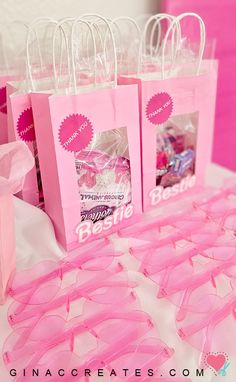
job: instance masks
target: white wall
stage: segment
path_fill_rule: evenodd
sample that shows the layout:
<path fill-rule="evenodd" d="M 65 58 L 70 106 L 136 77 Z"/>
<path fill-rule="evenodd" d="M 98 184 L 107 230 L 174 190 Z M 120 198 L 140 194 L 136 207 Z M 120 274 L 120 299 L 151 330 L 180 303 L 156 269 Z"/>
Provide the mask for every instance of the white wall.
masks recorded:
<path fill-rule="evenodd" d="M 25 46 L 25 39 L 26 31 L 24 27 L 14 23 L 14 25 L 10 29 L 3 27 L 12 21 L 17 20 L 29 22 L 39 17 L 47 17 L 49 16 L 57 19 L 70 16 L 79 16 L 85 13 L 96 13 L 113 18 L 119 16 L 130 16 L 136 18 L 141 15 L 153 13 L 158 11 L 158 4 L 160 0 L 0 0 L 0 65 L 6 65 L 4 57 L 8 57 L 8 61 L 13 61 L 10 59 L 16 48 L 22 50 Z M 3 53 L 2 44 L 4 47 L 4 55 Z"/>
<path fill-rule="evenodd" d="M 158 0 L 0 0 L 0 25 L 5 24 L 14 19 L 19 19 L 29 21 L 37 17 L 44 16 L 51 16 L 56 18 L 73 15 L 78 15 L 89 12 L 96 12 L 104 15 L 113 17 L 121 15 L 127 15 L 135 17 L 141 14 L 153 12 L 157 8 Z"/>

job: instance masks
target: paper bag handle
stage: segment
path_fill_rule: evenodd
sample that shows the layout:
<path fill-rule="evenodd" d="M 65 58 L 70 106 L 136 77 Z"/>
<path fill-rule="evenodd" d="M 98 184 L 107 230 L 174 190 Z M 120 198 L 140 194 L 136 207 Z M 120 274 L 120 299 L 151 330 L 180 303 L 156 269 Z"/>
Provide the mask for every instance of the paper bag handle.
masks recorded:
<path fill-rule="evenodd" d="M 114 34 L 113 33 L 110 20 L 98 14 L 94 13 L 91 14 L 87 14 L 83 15 L 83 18 L 91 17 L 95 17 L 99 20 L 103 21 L 104 23 L 107 27 L 107 29 L 104 41 L 104 55 L 106 51 L 106 43 L 108 35 L 110 36 L 112 45 L 112 49 L 114 57 L 114 81 L 115 87 L 117 87 L 118 81 L 118 67 L 117 56 L 117 52 Z"/>
<path fill-rule="evenodd" d="M 52 24 L 57 24 L 57 21 L 53 19 L 48 17 L 43 17 L 45 18 L 39 18 L 35 20 L 29 25 L 29 29 L 27 34 L 26 45 L 26 64 L 27 76 L 30 83 L 31 90 L 35 91 L 36 90 L 34 81 L 32 73 L 32 69 L 31 64 L 29 46 L 30 48 L 30 41 L 31 33 L 33 32 L 37 36 L 37 33 L 34 27 L 42 23 L 46 22 Z M 39 45 L 39 41 L 38 43 L 39 51 L 40 65 L 42 71 L 42 67 L 43 66 L 41 53 Z M 36 36 L 37 42 L 38 40 L 38 36 L 37 38 Z"/>
<path fill-rule="evenodd" d="M 137 21 L 130 17 L 126 16 L 120 16 L 112 20 L 112 24 L 118 29 L 120 41 L 121 46 L 122 46 L 122 42 L 121 38 L 122 34 L 119 24 L 120 21 L 126 21 L 128 24 L 129 22 L 131 26 L 133 26 L 136 32 L 137 36 L 138 43 L 138 47 L 139 47 L 141 39 L 141 34 L 142 36 L 141 30 L 137 22 Z M 122 51 L 122 60 L 120 61 L 124 61 L 123 60 L 124 53 Z M 137 68 L 138 66 L 138 60 L 137 62 Z"/>
<path fill-rule="evenodd" d="M 155 32 L 158 27 L 158 36 L 157 47 L 160 45 L 161 37 L 161 23 L 164 19 L 165 20 L 169 21 L 172 26 L 173 21 L 176 19 L 175 16 L 167 14 L 168 13 L 161 13 L 152 16 L 148 19 L 144 27 L 140 43 L 139 55 L 138 64 L 138 74 L 141 74 L 143 53 L 145 54 L 147 53 L 146 48 L 147 33 L 150 26 L 153 21 L 155 21 L 155 22 L 151 31 L 150 40 L 150 45 L 153 41 Z M 173 33 L 172 38 L 172 60 L 173 58 L 175 53 L 173 53 L 174 51 L 174 42 L 175 36 Z M 180 27 L 178 23 L 176 23 L 176 28 L 178 33 L 177 35 L 180 39 Z M 177 40 L 176 46 L 178 46 L 178 42 Z M 153 58 L 153 53 L 151 56 L 152 60 Z M 157 48 L 155 54 L 156 53 L 157 55 Z"/>
<path fill-rule="evenodd" d="M 199 49 L 198 60 L 196 70 L 196 74 L 197 76 L 200 72 L 201 65 L 205 48 L 206 38 L 206 34 L 205 25 L 203 20 L 199 15 L 195 13 L 190 12 L 188 13 L 184 13 L 176 17 L 173 21 L 169 27 L 169 28 L 166 33 L 163 43 L 162 57 L 161 64 L 162 79 L 165 79 L 165 54 L 168 38 L 174 27 L 175 29 L 176 25 L 177 24 L 181 25 L 180 24 L 183 19 L 187 17 L 192 17 L 196 18 L 199 22 L 200 32 L 200 44 Z M 175 61 L 177 52 L 177 49 L 175 52 L 174 62 Z M 170 73 L 172 67 L 169 72 Z"/>
<path fill-rule="evenodd" d="M 58 30 L 63 34 L 65 42 L 66 50 L 67 61 L 68 71 L 68 75 L 70 78 L 70 71 L 71 65 L 69 47 L 68 40 L 65 32 L 63 28 L 63 24 L 70 22 L 74 22 L 76 19 L 72 17 L 68 17 L 61 19 L 57 24 L 53 33 L 52 50 L 52 59 L 54 83 L 55 91 L 58 91 L 59 86 L 58 83 L 57 65 L 56 60 L 56 38 Z M 63 62 L 61 58 L 60 63 Z M 62 54 L 62 48 L 61 50 L 61 56 Z"/>
<path fill-rule="evenodd" d="M 74 92 L 76 93 L 78 90 L 77 85 L 76 72 L 75 51 L 75 43 L 74 45 L 75 37 L 75 29 L 78 23 L 81 23 L 87 26 L 91 36 L 92 40 L 93 47 L 94 61 L 94 84 L 96 84 L 97 67 L 96 62 L 96 43 L 93 28 L 89 22 L 85 20 L 84 21 L 84 16 L 80 17 L 77 17 L 74 21 L 72 26 L 71 37 L 71 55 L 72 73 L 72 77 Z"/>

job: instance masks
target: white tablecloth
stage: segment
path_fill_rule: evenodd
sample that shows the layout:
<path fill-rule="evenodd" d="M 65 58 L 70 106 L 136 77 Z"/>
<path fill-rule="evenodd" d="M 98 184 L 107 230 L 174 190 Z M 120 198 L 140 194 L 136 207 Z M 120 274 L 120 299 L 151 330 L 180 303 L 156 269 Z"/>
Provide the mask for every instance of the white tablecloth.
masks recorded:
<path fill-rule="evenodd" d="M 236 382 L 236 360 L 230 359 L 231 363 L 226 377 L 215 377 L 211 371 L 207 371 L 204 377 L 196 377 L 196 371 L 199 361 L 199 353 L 191 347 L 181 341 L 176 333 L 174 315 L 175 317 L 175 307 L 168 302 L 156 299 L 156 293 L 157 289 L 153 282 L 137 272 L 137 262 L 128 253 L 124 253 L 121 260 L 126 267 L 131 278 L 138 281 L 139 285 L 136 289 L 137 295 L 139 296 L 143 309 L 151 315 L 159 330 L 161 339 L 176 350 L 174 357 L 177 371 L 181 376 L 182 369 L 190 369 L 192 381 L 207 382 L 223 381 L 232 382 Z M 15 198 L 17 251 L 16 252 L 18 269 L 28 268 L 32 265 L 44 259 L 57 259 L 65 255 L 59 247 L 55 239 L 53 228 L 49 219 L 45 213 Z M 211 165 L 208 171 L 207 179 L 207 183 L 211 185 L 221 185 L 223 180 L 233 174 L 215 165 Z M 7 311 L 12 299 L 8 299 L 5 305 L 0 307 L 0 341 L 1 347 L 11 330 L 7 321 Z M 13 379 L 6 370 L 1 358 L 0 363 L 0 382 L 11 382 Z M 115 239 L 116 247 L 120 249 L 124 248 L 125 252 L 127 247 L 124 239 Z M 236 328 L 234 334 L 236 342 Z M 106 382 L 105 379 L 98 379 Z M 37 381 L 37 376 L 34 380 Z"/>

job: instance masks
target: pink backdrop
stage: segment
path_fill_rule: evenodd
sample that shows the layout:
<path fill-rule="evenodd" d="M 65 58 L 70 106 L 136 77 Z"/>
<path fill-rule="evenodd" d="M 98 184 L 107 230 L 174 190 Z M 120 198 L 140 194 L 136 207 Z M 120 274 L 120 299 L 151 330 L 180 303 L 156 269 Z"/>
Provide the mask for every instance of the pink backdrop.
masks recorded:
<path fill-rule="evenodd" d="M 196 12 L 203 18 L 206 24 L 207 37 L 211 40 L 216 39 L 216 58 L 220 59 L 219 72 L 218 91 L 214 140 L 213 161 L 236 171 L 236 95 L 235 91 L 236 81 L 236 45 L 235 41 L 236 31 L 236 0 L 230 0 L 218 1 L 214 0 L 162 0 L 162 11 L 174 14 L 179 14 L 183 12 Z M 197 40 L 196 30 L 195 25 L 190 25 L 191 21 L 186 19 L 184 26 L 186 29 L 186 35 L 190 35 L 191 38 Z"/>

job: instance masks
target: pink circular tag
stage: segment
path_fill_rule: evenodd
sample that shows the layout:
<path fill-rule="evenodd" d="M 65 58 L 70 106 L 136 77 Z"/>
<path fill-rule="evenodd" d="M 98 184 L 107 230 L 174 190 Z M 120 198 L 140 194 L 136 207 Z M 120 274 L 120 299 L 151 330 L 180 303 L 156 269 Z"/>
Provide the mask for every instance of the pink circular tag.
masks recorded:
<path fill-rule="evenodd" d="M 26 142 L 31 142 L 35 141 L 36 138 L 35 135 L 34 123 L 33 118 L 32 108 L 27 108 L 27 109 L 23 111 L 18 119 L 17 124 L 17 132 L 21 140 L 25 141 Z"/>
<path fill-rule="evenodd" d="M 65 118 L 60 127 L 59 134 L 59 140 L 64 149 L 70 152 L 78 152 L 86 148 L 91 141 L 93 137 L 93 128 L 91 123 L 88 118 L 83 115 L 79 114 L 74 114 Z"/>
<path fill-rule="evenodd" d="M 0 87 L 0 112 L 4 114 L 7 114 L 7 108 L 6 91 L 6 87 L 2 87 L 1 89 Z"/>
<path fill-rule="evenodd" d="M 146 108 L 146 115 L 150 122 L 156 125 L 159 125 L 167 121 L 171 115 L 173 110 L 173 103 L 172 99 L 168 93 L 164 92 L 154 95 L 150 100 Z"/>

